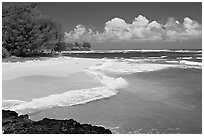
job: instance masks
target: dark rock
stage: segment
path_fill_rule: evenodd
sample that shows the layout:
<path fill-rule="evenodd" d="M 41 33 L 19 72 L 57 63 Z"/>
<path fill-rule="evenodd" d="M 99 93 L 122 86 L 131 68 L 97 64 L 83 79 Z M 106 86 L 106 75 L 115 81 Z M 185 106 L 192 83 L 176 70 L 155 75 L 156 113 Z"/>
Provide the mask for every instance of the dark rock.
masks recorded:
<path fill-rule="evenodd" d="M 4 119 L 9 118 L 14 118 L 18 117 L 18 115 L 15 111 L 11 111 L 7 110 L 8 111 L 2 110 L 2 116 Z"/>
<path fill-rule="evenodd" d="M 111 134 L 111 132 L 109 129 L 105 129 L 104 127 L 97 126 L 93 126 L 89 124 L 81 124 L 78 122 L 72 119 L 66 120 L 60 120 L 45 118 L 39 121 L 34 121 L 30 120 L 28 115 L 22 115 L 18 116 L 18 115 L 15 111 L 3 110 L 2 111 L 2 125 L 3 133 L 6 134 Z"/>

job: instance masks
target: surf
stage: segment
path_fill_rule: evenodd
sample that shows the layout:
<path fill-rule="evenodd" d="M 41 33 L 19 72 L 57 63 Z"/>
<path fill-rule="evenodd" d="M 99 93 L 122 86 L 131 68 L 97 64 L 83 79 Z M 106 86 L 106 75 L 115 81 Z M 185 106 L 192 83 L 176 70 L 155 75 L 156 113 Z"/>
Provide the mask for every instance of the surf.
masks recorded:
<path fill-rule="evenodd" d="M 5 100 L 1 103 L 3 103 L 3 108 L 5 109 L 14 110 L 21 114 L 29 113 L 33 113 L 50 108 L 57 107 L 68 106 L 72 106 L 81 104 L 85 104 L 89 102 L 98 100 L 111 97 L 112 96 L 117 95 L 118 91 L 118 89 L 126 87 L 128 84 L 126 80 L 121 77 L 117 78 L 110 77 L 103 73 L 96 70 L 93 70 L 91 67 L 83 71 L 85 72 L 96 80 L 100 81 L 101 82 L 103 86 L 88 89 L 70 90 L 66 92 L 59 94 L 53 94 L 45 97 L 34 99 L 33 100 L 28 102 L 19 100 Z"/>

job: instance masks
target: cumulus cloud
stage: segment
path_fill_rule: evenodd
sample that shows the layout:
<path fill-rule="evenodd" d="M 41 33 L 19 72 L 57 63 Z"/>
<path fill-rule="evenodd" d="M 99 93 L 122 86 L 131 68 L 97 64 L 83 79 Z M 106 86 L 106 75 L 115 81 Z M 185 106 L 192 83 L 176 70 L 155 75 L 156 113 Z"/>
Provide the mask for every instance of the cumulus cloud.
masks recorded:
<path fill-rule="evenodd" d="M 91 29 L 84 28 L 86 27 L 82 25 L 78 25 L 73 29 L 75 30 L 68 32 L 70 33 L 65 32 L 65 41 L 68 42 L 77 42 L 75 41 L 79 42 L 90 41 L 94 40 L 94 39 L 98 34 L 98 32 L 93 32 L 93 30 Z"/>
<path fill-rule="evenodd" d="M 202 27 L 199 23 L 195 21 L 190 19 L 191 18 L 186 17 L 186 19 L 185 17 L 183 23 L 178 22 L 180 21 L 175 21 L 174 17 L 173 19 L 172 17 L 171 19 L 167 21 L 166 25 L 164 25 L 165 27 L 165 40 L 170 41 L 180 40 L 181 41 L 189 39 L 192 39 L 201 38 L 202 34 Z"/>
<path fill-rule="evenodd" d="M 165 24 L 158 23 L 157 21 L 151 21 L 151 22 L 145 17 L 141 15 L 140 15 L 134 19 L 132 23 L 125 23 L 127 22 L 123 19 L 119 18 L 116 17 L 110 20 L 105 23 L 104 32 L 100 33 L 96 31 L 95 33 L 92 29 L 88 29 L 81 25 L 77 25 L 76 28 L 68 33 L 65 33 L 65 37 L 68 42 L 77 41 L 93 41 L 97 42 L 110 41 L 122 41 L 120 40 L 127 41 L 148 40 L 152 40 L 175 41 L 179 40 L 181 41 L 190 39 L 201 38 L 202 34 L 202 25 L 197 22 L 187 17 L 185 18 L 184 19 L 183 23 L 179 22 L 179 21 L 172 17 L 168 18 Z"/>

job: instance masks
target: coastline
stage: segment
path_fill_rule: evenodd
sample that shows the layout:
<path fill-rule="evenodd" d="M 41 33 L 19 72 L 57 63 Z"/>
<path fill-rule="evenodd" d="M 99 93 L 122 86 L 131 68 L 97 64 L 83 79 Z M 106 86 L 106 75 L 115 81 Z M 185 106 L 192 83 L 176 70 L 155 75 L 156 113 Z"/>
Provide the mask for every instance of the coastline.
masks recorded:
<path fill-rule="evenodd" d="M 101 125 L 109 129 L 114 133 L 201 133 L 200 120 L 201 116 L 200 101 L 201 86 L 200 68 L 184 67 L 182 66 L 178 68 L 169 68 L 161 70 L 160 71 L 161 65 L 168 66 L 171 64 L 151 64 L 141 63 L 137 64 L 137 60 L 122 59 L 122 62 L 117 62 L 104 59 L 94 59 L 98 63 L 86 67 L 79 71 L 71 69 L 70 74 L 66 72 L 66 76 L 62 74 L 55 76 L 56 73 L 44 70 L 44 76 L 39 76 L 28 75 L 21 78 L 21 81 L 28 81 L 34 83 L 41 83 L 51 87 L 46 92 L 51 90 L 55 85 L 57 79 L 58 87 L 60 87 L 62 82 L 68 86 L 83 87 L 74 89 L 66 89 L 69 93 L 59 92 L 60 88 L 57 88 L 57 94 L 49 92 L 50 94 L 54 94 L 55 97 L 45 95 L 45 98 L 36 100 L 20 106 L 16 107 L 12 110 L 29 108 L 33 108 L 41 106 L 42 110 L 34 109 L 34 112 L 25 112 L 20 114 L 28 113 L 31 119 L 37 121 L 45 118 L 66 119 L 67 117 L 78 121 L 81 123 L 89 123 L 93 125 Z M 54 59 L 48 60 L 58 66 L 62 66 L 64 57 Z M 73 63 L 74 66 L 79 65 L 77 60 L 83 60 L 83 62 L 89 62 L 90 59 L 86 58 L 74 58 Z M 137 72 L 141 65 L 143 70 L 149 68 L 153 68 L 153 72 Z M 70 96 L 74 96 L 76 101 L 73 101 L 74 105 L 68 105 Z M 128 83 L 127 87 L 123 88 L 117 87 L 123 83 L 124 78 Z M 35 88 L 35 91 L 28 88 L 24 92 L 34 92 L 38 91 L 41 95 L 43 90 L 39 90 Z M 40 65 L 41 60 L 35 62 L 25 62 L 29 67 L 33 68 L 32 63 L 36 63 Z M 19 65 L 18 70 L 24 63 L 17 63 L 12 65 L 15 66 Z M 13 87 L 15 83 L 19 85 L 14 79 L 19 80 L 19 78 L 12 78 L 13 83 Z M 101 84 L 95 84 L 96 90 L 94 90 L 92 85 L 97 82 Z M 52 69 L 52 66 L 46 64 L 48 69 Z M 191 98 L 196 102 L 192 103 L 188 99 Z M 135 74 L 127 74 L 127 70 Z M 52 76 L 45 75 L 50 72 Z M 114 90 L 108 90 L 110 86 Z M 90 76 L 85 75 L 87 71 Z M 85 86 L 90 82 L 90 86 Z M 37 105 L 40 103 L 46 105 Z M 66 57 L 68 59 L 73 59 L 73 58 Z M 181 123 L 177 120 L 184 121 Z M 27 84 L 29 88 L 31 84 Z M 26 94 L 27 98 L 30 95 Z M 152 58 L 155 60 L 159 58 Z M 51 106 L 51 108 L 44 108 Z M 45 64 L 47 61 L 43 61 Z M 193 85 L 189 84 L 193 82 Z M 73 66 L 71 65 L 68 69 Z M 72 64 L 71 62 L 67 64 Z M 157 67 L 152 67 L 154 65 Z M 109 96 L 114 96 L 110 98 Z"/>
<path fill-rule="evenodd" d="M 64 57 L 60 57 L 58 58 L 51 58 L 46 60 L 40 61 L 32 61 L 13 63 L 2 63 L 2 68 L 3 73 L 2 78 L 2 82 L 3 106 L 9 107 L 9 106 L 25 102 L 30 102 L 37 99 L 41 98 L 45 98 L 53 95 L 54 93 L 60 99 L 60 94 L 68 93 L 67 98 L 69 95 L 69 91 L 73 93 L 78 90 L 78 93 L 82 89 L 88 89 L 101 86 L 100 82 L 94 79 L 83 71 L 89 67 L 97 65 L 101 63 L 101 60 L 97 59 L 76 58 Z"/>
<path fill-rule="evenodd" d="M 101 60 L 99 59 L 79 58 L 69 57 L 59 57 L 55 58 L 50 58 L 43 60 L 32 60 L 28 61 L 20 62 L 19 61 L 14 63 L 6 62 L 2 62 L 2 69 L 3 71 L 2 80 L 14 79 L 20 76 L 37 75 L 35 74 L 42 75 L 48 75 L 59 76 L 61 77 L 80 72 L 85 69 L 91 66 L 93 66 L 101 63 Z M 57 68 L 56 66 L 57 64 Z"/>
<path fill-rule="evenodd" d="M 3 75 L 2 77 L 3 81 L 13 80 L 24 77 L 38 74 L 46 76 L 51 75 L 55 78 L 62 78 L 71 76 L 68 83 L 74 86 L 73 75 L 75 79 L 79 79 L 78 84 L 84 77 L 87 80 L 92 80 L 92 78 L 87 76 L 83 75 L 82 71 L 91 66 L 94 66 L 102 62 L 98 59 L 77 58 L 63 57 L 56 57 L 58 58 L 35 59 L 28 60 L 19 62 L 2 62 L 3 71 Z M 5 118 L 3 115 L 3 133 L 28 133 L 32 134 L 39 133 L 48 133 L 52 134 L 57 133 L 62 133 L 66 134 L 73 133 L 78 134 L 83 133 L 92 134 L 90 133 L 101 134 L 106 133 L 111 134 L 111 131 L 103 127 L 93 126 L 89 124 L 81 124 L 72 119 L 67 120 L 63 120 L 51 119 L 45 118 L 40 121 L 36 121 L 30 120 L 28 114 L 22 115 L 13 117 L 12 116 Z M 50 132 L 49 128 L 54 126 L 44 125 L 43 122 L 47 122 L 58 125 L 61 124 L 59 128 L 56 128 L 51 131 Z M 95 85 L 92 81 L 90 84 L 86 85 L 81 84 L 80 87 L 83 88 L 88 88 L 91 86 L 97 86 L 101 83 L 94 81 Z M 6 111 L 2 109 L 3 114 L 8 114 L 13 111 Z M 16 102 L 20 102 L 20 100 L 16 100 L 11 100 L 11 104 Z M 22 92 L 17 94 L 14 96 L 18 99 L 18 94 L 22 96 Z M 23 124 L 26 126 L 33 126 L 27 128 L 20 126 Z M 42 132 L 41 130 L 38 130 L 42 128 L 46 129 Z M 14 110 L 12 114 L 18 114 Z M 9 96 L 9 91 L 5 93 Z M 67 122 L 70 125 L 66 125 Z M 15 92 L 10 92 L 11 94 Z M 50 92 L 51 94 L 54 92 Z M 3 97 L 3 101 L 5 100 Z"/>

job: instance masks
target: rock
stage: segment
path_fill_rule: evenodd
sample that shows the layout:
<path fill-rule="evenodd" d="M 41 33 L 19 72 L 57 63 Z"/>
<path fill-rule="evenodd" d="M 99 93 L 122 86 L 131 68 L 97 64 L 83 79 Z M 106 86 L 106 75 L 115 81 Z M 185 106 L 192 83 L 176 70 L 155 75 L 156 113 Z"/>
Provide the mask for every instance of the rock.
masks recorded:
<path fill-rule="evenodd" d="M 105 129 L 104 127 L 97 126 L 93 126 L 89 124 L 81 124 L 78 122 L 72 119 L 66 120 L 60 120 L 45 118 L 39 121 L 34 121 L 30 120 L 28 115 L 22 115 L 18 116 L 18 114 L 14 111 L 6 110 L 2 110 L 2 125 L 3 133 L 6 134 L 111 134 L 111 132 L 109 129 Z"/>
<path fill-rule="evenodd" d="M 5 118 L 3 119 L 8 118 L 15 118 L 19 115 L 14 111 L 12 111 L 6 110 L 8 111 L 2 110 L 2 118 Z"/>

